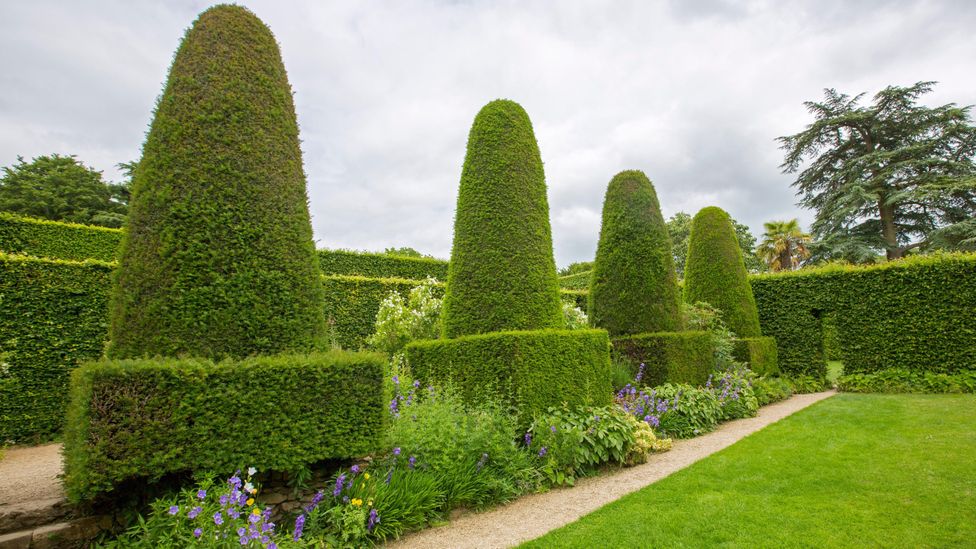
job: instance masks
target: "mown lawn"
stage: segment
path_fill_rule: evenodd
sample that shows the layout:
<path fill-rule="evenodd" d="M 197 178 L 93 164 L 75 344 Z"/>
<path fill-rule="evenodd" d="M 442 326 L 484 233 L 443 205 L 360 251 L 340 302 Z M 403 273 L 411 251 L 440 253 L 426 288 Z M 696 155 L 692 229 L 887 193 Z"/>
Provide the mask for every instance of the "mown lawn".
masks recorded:
<path fill-rule="evenodd" d="M 868 395 L 840 394 L 791 416 L 694 465 L 522 547 L 960 547 L 976 545 L 976 395 Z"/>

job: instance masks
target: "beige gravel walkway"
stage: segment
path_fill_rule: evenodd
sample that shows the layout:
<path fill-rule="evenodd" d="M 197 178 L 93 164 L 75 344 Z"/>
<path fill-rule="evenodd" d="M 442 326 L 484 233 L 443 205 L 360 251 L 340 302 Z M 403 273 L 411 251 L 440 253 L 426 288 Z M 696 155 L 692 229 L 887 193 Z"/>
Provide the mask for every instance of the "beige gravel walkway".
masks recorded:
<path fill-rule="evenodd" d="M 757 417 L 733 421 L 723 424 L 714 432 L 689 440 L 676 441 L 672 450 L 662 454 L 652 455 L 648 463 L 603 476 L 580 480 L 575 487 L 522 497 L 510 504 L 481 513 L 473 513 L 462 516 L 442 527 L 416 532 L 386 546 L 391 549 L 462 548 L 497 548 L 510 547 L 535 538 L 575 520 L 627 494 L 638 490 L 731 445 L 746 436 L 819 401 L 834 395 L 835 390 L 820 393 L 797 395 L 785 401 L 762 408 Z"/>
<path fill-rule="evenodd" d="M 5 451 L 5 456 L 0 462 L 0 506 L 63 498 L 63 491 L 59 478 L 62 468 L 61 444 L 47 444 L 40 446 L 17 448 L 10 448 Z"/>

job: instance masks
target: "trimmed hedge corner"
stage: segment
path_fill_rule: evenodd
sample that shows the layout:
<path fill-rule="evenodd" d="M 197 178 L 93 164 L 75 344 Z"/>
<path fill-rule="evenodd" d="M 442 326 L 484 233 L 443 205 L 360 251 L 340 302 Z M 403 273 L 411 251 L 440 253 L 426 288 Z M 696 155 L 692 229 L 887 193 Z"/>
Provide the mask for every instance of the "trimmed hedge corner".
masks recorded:
<path fill-rule="evenodd" d="M 5 364 L 0 369 L 0 443 L 6 441 L 23 442 L 43 440 L 60 431 L 63 425 L 69 372 L 81 362 L 99 358 L 103 351 L 107 333 L 107 306 L 113 265 L 96 261 L 79 262 L 0 254 L 0 363 Z"/>
<path fill-rule="evenodd" d="M 774 337 L 756 337 L 752 338 L 742 338 L 734 340 L 733 356 L 738 361 L 748 363 L 751 370 L 760 375 L 771 375 L 779 372 L 777 357 L 778 357 L 776 342 Z"/>
<path fill-rule="evenodd" d="M 649 333 L 616 338 L 612 340 L 614 356 L 624 358 L 633 365 L 635 375 L 640 362 L 645 364 L 644 376 L 641 383 L 647 386 L 656 386 L 667 382 L 686 383 L 696 386 L 704 385 L 714 369 L 714 346 L 711 333 L 699 331 Z"/>
<path fill-rule="evenodd" d="M 521 422 L 528 422 L 534 415 L 565 402 L 571 405 L 604 405 L 610 403 L 612 394 L 609 349 L 609 338 L 605 330 L 547 330 L 499 332 L 448 339 L 413 342 L 406 347 L 406 356 L 414 377 L 428 383 L 449 383 L 455 386 L 466 400 L 472 403 L 489 394 L 499 395 L 517 407 Z"/>
<path fill-rule="evenodd" d="M 23 254 L 36 257 L 80 261 L 91 259 L 108 262 L 115 261 L 123 233 L 118 229 L 61 222 L 17 216 L 10 213 L 0 212 L 0 252 Z"/>
<path fill-rule="evenodd" d="M 448 262 L 436 259 L 394 256 L 383 254 L 342 250 L 331 250 L 322 249 L 317 250 L 320 268 L 324 275 L 336 275 L 357 276 L 377 278 L 394 278 L 414 280 L 421 280 L 431 276 L 442 282 L 447 280 Z"/>
<path fill-rule="evenodd" d="M 261 470 L 289 471 L 322 459 L 356 457 L 374 451 L 380 446 L 387 416 L 384 377 L 385 357 L 371 353 L 330 352 L 321 354 L 260 357 L 215 363 L 205 359 L 166 359 L 105 361 L 85 364 L 72 373 L 70 401 L 65 432 L 65 488 L 70 502 L 92 501 L 129 480 L 155 481 L 167 474 L 181 471 L 227 473 L 251 465 Z"/>

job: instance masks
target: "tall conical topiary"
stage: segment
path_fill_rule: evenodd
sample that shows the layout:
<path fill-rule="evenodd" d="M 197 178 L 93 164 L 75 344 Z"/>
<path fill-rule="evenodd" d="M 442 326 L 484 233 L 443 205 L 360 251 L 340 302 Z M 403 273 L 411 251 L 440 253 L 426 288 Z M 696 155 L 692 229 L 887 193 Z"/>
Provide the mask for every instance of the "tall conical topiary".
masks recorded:
<path fill-rule="evenodd" d="M 495 100 L 483 107 L 476 117 L 469 135 L 457 203 L 454 240 L 442 313 L 443 330 L 446 337 L 510 330 L 557 328 L 563 325 L 556 269 L 553 256 L 548 204 L 542 162 L 529 117 L 519 104 L 506 100 Z"/>
<path fill-rule="evenodd" d="M 204 11 L 187 32 L 177 52 L 133 177 L 132 198 L 110 305 L 110 342 L 106 353 L 110 358 L 187 355 L 214 357 L 251 355 L 308 348 L 324 331 L 322 290 L 312 237 L 304 174 L 292 94 L 276 41 L 268 28 L 251 12 L 242 7 L 222 5 Z"/>
<path fill-rule="evenodd" d="M 692 220 L 688 254 L 686 259 L 684 297 L 687 303 L 706 302 L 721 310 L 724 322 L 740 338 L 761 336 L 757 309 L 751 286 L 748 281 L 742 255 L 730 216 L 723 210 L 717 207 L 705 207 Z"/>
<path fill-rule="evenodd" d="M 601 228 L 589 293 L 589 315 L 593 325 L 605 329 L 613 336 L 644 333 L 678 331 L 682 329 L 681 300 L 672 253 L 672 245 L 653 185 L 642 171 L 619 172 L 609 183 L 604 202 Z"/>

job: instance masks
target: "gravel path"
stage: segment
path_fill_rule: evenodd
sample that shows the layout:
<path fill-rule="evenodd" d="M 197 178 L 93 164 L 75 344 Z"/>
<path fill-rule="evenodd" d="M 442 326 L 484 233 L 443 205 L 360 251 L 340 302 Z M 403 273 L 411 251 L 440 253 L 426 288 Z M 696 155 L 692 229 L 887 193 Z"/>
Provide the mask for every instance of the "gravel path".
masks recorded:
<path fill-rule="evenodd" d="M 0 462 L 0 506 L 34 502 L 63 498 L 64 494 L 58 477 L 62 471 L 61 444 L 47 444 L 41 446 L 6 449 L 3 458 Z"/>
<path fill-rule="evenodd" d="M 525 496 L 507 505 L 483 512 L 463 515 L 444 526 L 416 532 L 385 546 L 391 549 L 466 548 L 496 548 L 511 547 L 540 536 L 552 530 L 574 521 L 627 494 L 638 490 L 731 445 L 746 436 L 819 401 L 834 395 L 835 391 L 797 395 L 787 400 L 761 408 L 757 417 L 723 423 L 716 431 L 693 439 L 675 441 L 673 449 L 666 453 L 652 455 L 648 463 L 610 474 L 580 480 L 575 487 Z"/>

